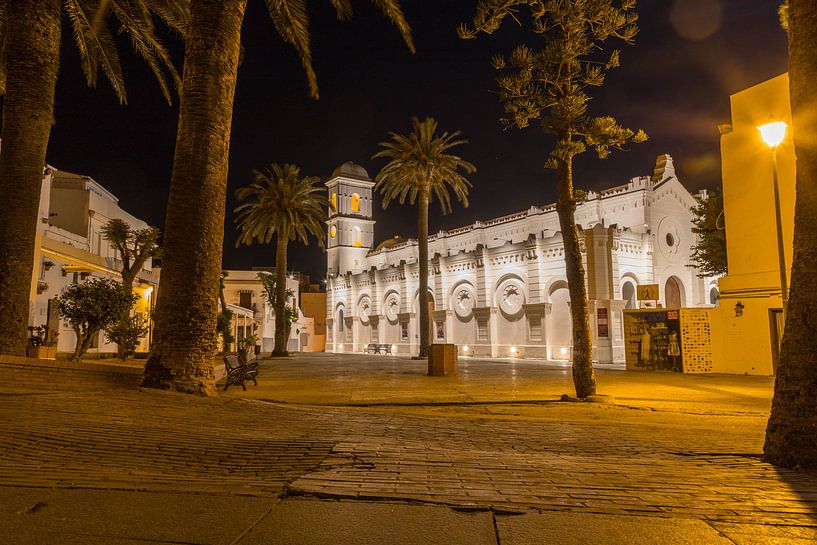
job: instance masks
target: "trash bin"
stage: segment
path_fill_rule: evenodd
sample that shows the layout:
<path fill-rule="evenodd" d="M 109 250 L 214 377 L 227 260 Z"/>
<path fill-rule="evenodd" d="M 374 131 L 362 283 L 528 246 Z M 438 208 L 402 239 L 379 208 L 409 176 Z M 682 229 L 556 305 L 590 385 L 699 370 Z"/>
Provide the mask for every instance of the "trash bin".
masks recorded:
<path fill-rule="evenodd" d="M 432 344 L 430 348 L 428 362 L 428 376 L 448 376 L 457 374 L 457 345 L 453 344 Z"/>

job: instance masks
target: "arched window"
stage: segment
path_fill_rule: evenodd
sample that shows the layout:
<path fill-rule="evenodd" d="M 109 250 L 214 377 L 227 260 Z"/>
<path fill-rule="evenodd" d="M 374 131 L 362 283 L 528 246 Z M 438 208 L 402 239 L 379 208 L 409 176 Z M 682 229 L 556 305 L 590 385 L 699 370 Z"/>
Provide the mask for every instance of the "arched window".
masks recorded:
<path fill-rule="evenodd" d="M 333 192 L 330 199 L 331 204 L 332 212 L 336 212 L 337 210 L 337 193 Z"/>
<path fill-rule="evenodd" d="M 362 245 L 362 233 L 360 227 L 354 227 L 353 232 L 353 246 L 356 247 L 361 247 Z"/>
<path fill-rule="evenodd" d="M 344 316 L 343 309 L 339 309 L 338 312 L 338 329 L 339 333 L 344 331 Z"/>
<path fill-rule="evenodd" d="M 355 193 L 354 192 L 351 196 L 351 211 L 354 212 L 359 212 L 360 210 L 360 198 L 359 194 Z"/>
<path fill-rule="evenodd" d="M 717 287 L 713 287 L 710 289 L 709 296 L 709 303 L 716 306 L 719 304 L 719 291 Z"/>
<path fill-rule="evenodd" d="M 635 294 L 635 290 L 634 286 L 632 282 L 627 281 L 623 284 L 622 289 L 622 298 L 626 303 L 625 309 L 633 309 L 637 308 L 637 304 Z"/>

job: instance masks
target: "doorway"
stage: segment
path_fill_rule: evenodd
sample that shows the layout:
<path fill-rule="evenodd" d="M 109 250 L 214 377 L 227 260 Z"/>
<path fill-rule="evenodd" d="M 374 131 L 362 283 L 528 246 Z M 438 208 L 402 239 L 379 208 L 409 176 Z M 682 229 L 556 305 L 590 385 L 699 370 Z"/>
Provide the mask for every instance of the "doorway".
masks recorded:
<path fill-rule="evenodd" d="M 666 308 L 681 308 L 683 303 L 682 286 L 676 277 L 670 277 L 665 284 L 665 300 Z"/>

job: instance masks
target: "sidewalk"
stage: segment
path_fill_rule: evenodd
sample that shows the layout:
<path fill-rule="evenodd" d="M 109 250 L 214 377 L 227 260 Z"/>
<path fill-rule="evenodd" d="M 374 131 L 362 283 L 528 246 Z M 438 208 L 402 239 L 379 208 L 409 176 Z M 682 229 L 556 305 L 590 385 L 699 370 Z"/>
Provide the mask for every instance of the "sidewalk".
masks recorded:
<path fill-rule="evenodd" d="M 301 356 L 262 363 L 258 387 L 232 388 L 217 397 L 204 399 L 170 393 L 120 388 L 106 391 L 17 392 L 6 386 L 0 395 L 0 543 L 21 544 L 355 544 L 656 544 L 801 544 L 817 542 L 817 477 L 771 467 L 759 460 L 772 379 L 753 377 L 694 377 L 599 371 L 600 393 L 614 393 L 602 403 L 562 403 L 553 401 L 570 386 L 565 369 L 539 362 L 466 362 L 458 378 L 423 377 L 421 362 L 379 356 Z"/>

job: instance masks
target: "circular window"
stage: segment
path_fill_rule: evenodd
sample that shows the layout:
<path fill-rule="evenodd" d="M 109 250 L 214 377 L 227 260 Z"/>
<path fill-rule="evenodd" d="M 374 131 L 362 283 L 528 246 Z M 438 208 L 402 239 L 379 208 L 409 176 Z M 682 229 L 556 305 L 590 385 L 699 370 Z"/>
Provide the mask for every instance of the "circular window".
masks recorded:
<path fill-rule="evenodd" d="M 497 291 L 497 298 L 500 309 L 507 317 L 514 317 L 521 313 L 525 301 L 525 297 L 523 287 L 521 281 L 514 279 L 510 279 L 502 283 Z"/>
<path fill-rule="evenodd" d="M 672 233 L 667 233 L 665 238 L 666 242 L 666 243 L 669 247 L 673 247 L 675 244 L 675 238 Z"/>
<path fill-rule="evenodd" d="M 330 234 L 331 238 L 335 238 L 336 236 L 336 228 L 334 225 L 330 227 Z"/>

